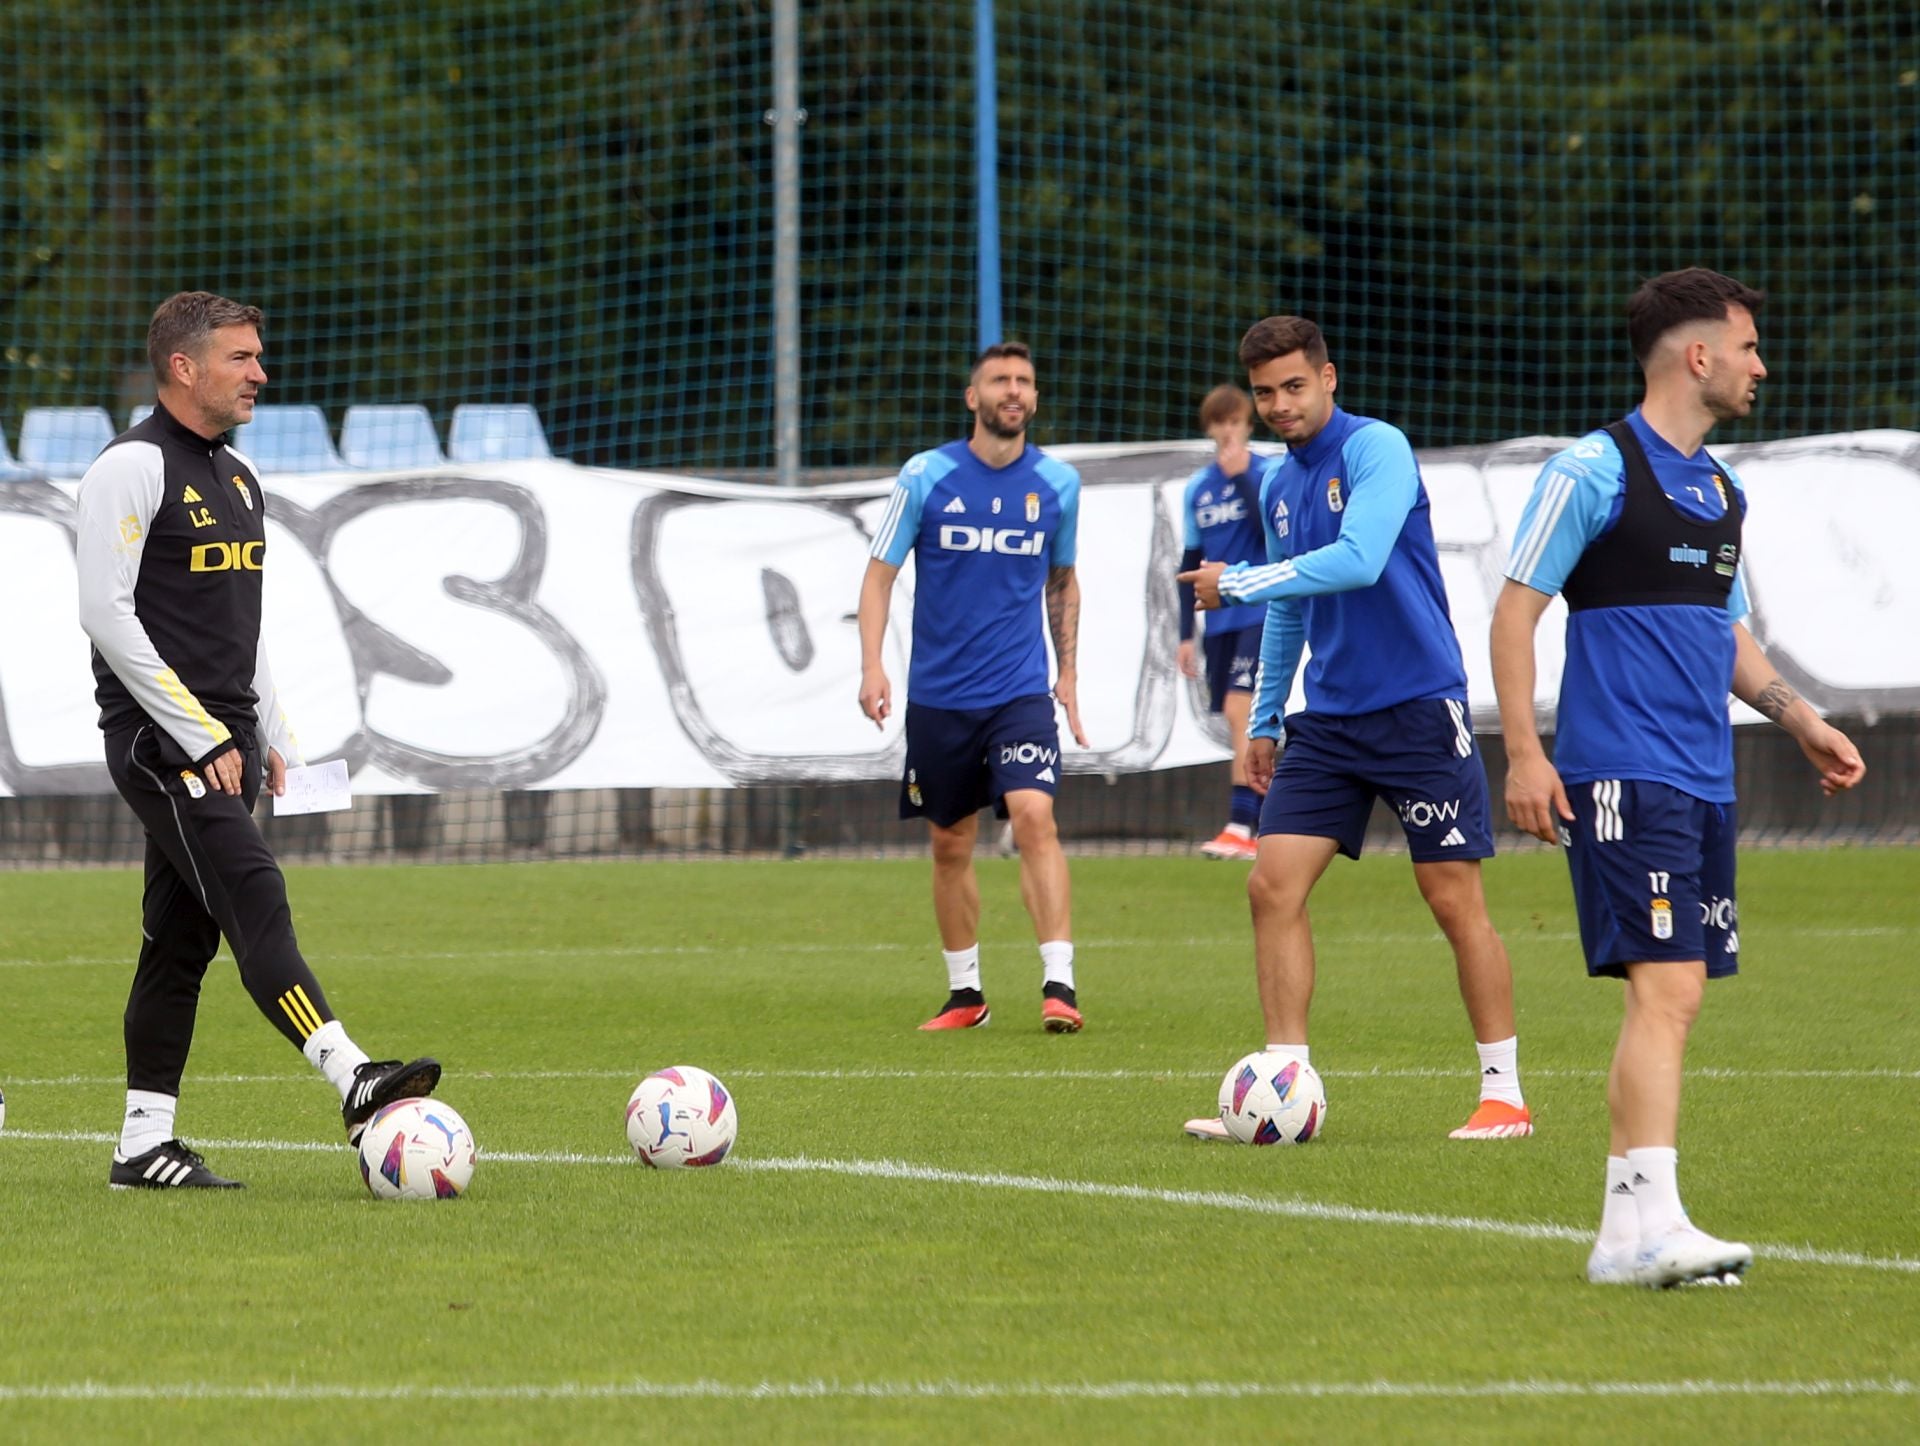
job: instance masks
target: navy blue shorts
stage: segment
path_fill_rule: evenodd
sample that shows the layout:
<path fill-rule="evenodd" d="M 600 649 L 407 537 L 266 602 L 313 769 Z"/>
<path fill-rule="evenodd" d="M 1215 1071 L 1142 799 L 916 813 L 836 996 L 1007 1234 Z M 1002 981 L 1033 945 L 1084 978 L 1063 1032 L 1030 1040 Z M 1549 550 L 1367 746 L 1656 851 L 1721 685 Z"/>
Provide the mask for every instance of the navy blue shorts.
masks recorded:
<path fill-rule="evenodd" d="M 1384 800 L 1400 818 L 1415 862 L 1485 859 L 1494 853 L 1486 776 L 1463 699 L 1416 700 L 1365 715 L 1337 716 L 1304 712 L 1285 719 L 1285 743 L 1260 815 L 1259 834 L 1290 834 L 1334 839 L 1346 856 L 1358 858 L 1375 798 Z"/>
<path fill-rule="evenodd" d="M 1008 817 L 1003 795 L 1017 789 L 1035 789 L 1054 795 L 1061 765 L 1054 700 L 1047 694 L 1022 696 L 997 707 L 955 710 L 908 704 L 906 715 L 907 760 L 900 801 L 900 818 L 924 817 L 943 827 L 951 827 L 991 803 L 998 817 Z"/>
<path fill-rule="evenodd" d="M 1624 977 L 1626 963 L 1704 960 L 1709 978 L 1734 975 L 1738 968 L 1737 905 L 1735 891 L 1736 806 L 1710 803 L 1663 783 L 1639 780 L 1613 780 L 1566 784 L 1575 819 L 1563 832 L 1589 975 Z"/>
<path fill-rule="evenodd" d="M 1251 693 L 1254 689 L 1260 658 L 1263 626 L 1257 624 L 1250 627 L 1221 633 L 1207 632 L 1201 639 L 1212 714 L 1222 713 L 1228 691 Z"/>

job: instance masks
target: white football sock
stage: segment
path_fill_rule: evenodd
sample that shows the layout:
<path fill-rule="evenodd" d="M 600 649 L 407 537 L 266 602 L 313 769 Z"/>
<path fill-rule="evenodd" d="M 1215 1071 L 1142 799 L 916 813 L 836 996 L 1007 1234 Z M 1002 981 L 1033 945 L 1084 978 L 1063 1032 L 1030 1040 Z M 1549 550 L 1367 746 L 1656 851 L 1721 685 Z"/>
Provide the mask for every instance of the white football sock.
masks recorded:
<path fill-rule="evenodd" d="M 1277 1043 L 1269 1041 L 1265 1047 L 1267 1053 L 1276 1053 L 1297 1059 L 1304 1063 L 1310 1064 L 1310 1047 L 1306 1044 Z"/>
<path fill-rule="evenodd" d="M 1038 947 L 1043 965 L 1043 984 L 1060 984 L 1070 989 L 1074 988 L 1074 944 L 1069 940 L 1055 940 L 1040 943 Z"/>
<path fill-rule="evenodd" d="M 129 1089 L 127 1093 L 126 1109 L 119 1149 L 123 1158 L 132 1159 L 175 1137 L 176 1096 L 153 1092 Z"/>
<path fill-rule="evenodd" d="M 1641 1241 L 1649 1241 L 1688 1221 L 1677 1190 L 1677 1149 L 1670 1147 L 1643 1147 L 1628 1150 L 1626 1156 L 1629 1166 Z"/>
<path fill-rule="evenodd" d="M 1251 840 L 1253 836 L 1251 827 L 1245 823 L 1230 822 L 1223 830 L 1227 835 L 1246 840 Z"/>
<path fill-rule="evenodd" d="M 369 1056 L 350 1039 L 340 1021 L 336 1019 L 325 1024 L 308 1037 L 303 1046 L 303 1053 L 337 1090 L 344 1101 L 348 1093 L 357 1067 L 369 1061 Z"/>
<path fill-rule="evenodd" d="M 1517 1073 L 1517 1036 L 1493 1043 L 1476 1043 L 1480 1063 L 1481 1079 L 1480 1100 L 1494 1100 L 1519 1108 L 1524 1104 Z"/>
<path fill-rule="evenodd" d="M 1631 1181 L 1632 1169 L 1625 1157 L 1609 1156 L 1606 1168 L 1606 1186 L 1598 1242 L 1603 1249 L 1615 1254 L 1632 1251 L 1637 1247 L 1640 1236 L 1639 1217 Z"/>
<path fill-rule="evenodd" d="M 981 987 L 980 978 L 979 947 L 977 943 L 962 950 L 942 950 L 949 977 L 950 987 L 953 991 L 966 990 L 979 991 Z"/>

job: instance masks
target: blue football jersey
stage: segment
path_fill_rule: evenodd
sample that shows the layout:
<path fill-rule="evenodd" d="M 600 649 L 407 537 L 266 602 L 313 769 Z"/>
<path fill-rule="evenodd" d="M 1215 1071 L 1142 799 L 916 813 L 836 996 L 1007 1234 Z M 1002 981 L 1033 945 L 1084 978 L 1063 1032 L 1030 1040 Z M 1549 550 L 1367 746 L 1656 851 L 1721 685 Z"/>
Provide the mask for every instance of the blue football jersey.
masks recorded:
<path fill-rule="evenodd" d="M 1265 545 L 1259 518 L 1259 478 L 1265 460 L 1257 456 L 1250 458 L 1249 472 L 1228 479 L 1216 460 L 1196 474 L 1187 482 L 1183 497 L 1184 549 L 1198 549 L 1205 560 L 1232 563 L 1254 562 L 1265 558 Z M 1213 635 L 1258 626 L 1264 621 L 1265 607 L 1257 603 L 1228 606 L 1204 613 L 1206 631 Z"/>
<path fill-rule="evenodd" d="M 1664 783 L 1708 802 L 1733 802 L 1732 731 L 1728 707 L 1735 653 L 1733 625 L 1749 612 L 1743 569 L 1735 575 L 1725 608 L 1694 605 L 1596 607 L 1569 615 L 1554 755 L 1556 768 L 1567 783 L 1630 778 Z M 1625 463 L 1618 444 L 1603 430 L 1587 435 L 1546 462 L 1525 505 L 1506 576 L 1551 597 L 1559 593 L 1588 547 L 1610 532 L 1621 516 L 1625 495 Z M 1711 522 L 1736 505 L 1744 518 L 1746 502 L 1738 477 L 1702 449 L 1687 458 L 1650 427 L 1637 410 L 1627 418 L 1665 495 L 1680 515 Z"/>
<path fill-rule="evenodd" d="M 1269 563 L 1230 570 L 1221 577 L 1222 597 L 1270 603 L 1251 730 L 1254 736 L 1275 736 L 1304 641 L 1311 651 L 1304 687 L 1309 711 L 1341 716 L 1369 713 L 1423 699 L 1466 699 L 1465 670 L 1439 570 L 1427 496 L 1411 446 L 1397 427 L 1335 408 L 1321 432 L 1271 465 L 1261 486 L 1261 512 Z"/>
<path fill-rule="evenodd" d="M 992 707 L 1018 697 L 1048 692 L 1051 683 L 1041 602 L 1049 570 L 1074 563 L 1080 479 L 1075 469 L 1030 445 L 1007 467 L 995 469 L 982 462 L 963 440 L 912 457 L 901 471 L 870 551 L 872 556 L 897 567 L 912 553 L 916 568 L 908 699 L 929 706 L 953 709 Z"/>

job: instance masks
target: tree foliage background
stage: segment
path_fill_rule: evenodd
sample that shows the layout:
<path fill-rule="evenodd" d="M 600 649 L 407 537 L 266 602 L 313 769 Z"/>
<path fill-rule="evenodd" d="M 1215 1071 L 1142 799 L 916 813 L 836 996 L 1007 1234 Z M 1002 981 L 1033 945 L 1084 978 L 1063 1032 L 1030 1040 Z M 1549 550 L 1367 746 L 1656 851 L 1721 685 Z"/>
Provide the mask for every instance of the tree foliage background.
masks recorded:
<path fill-rule="evenodd" d="M 1038 350 L 1047 441 L 1190 436 L 1198 396 L 1234 374 L 1234 343 L 1257 316 L 1298 310 L 1328 328 L 1348 405 L 1400 422 L 1423 447 L 1585 429 L 1632 404 L 1636 377 L 1621 334 L 1624 296 L 1641 277 L 1682 264 L 1712 264 L 1771 292 L 1761 334 L 1773 377 L 1744 438 L 1920 423 L 1920 11 L 1904 0 L 1767 0 L 1747 7 L 1543 0 L 1529 5 L 999 0 L 1000 156 L 1007 330 Z M 461 400 L 532 400 L 564 456 L 611 465 L 752 468 L 772 463 L 770 11 L 746 0 L 416 0 L 404 8 L 367 0 L 0 0 L 0 426 L 13 438 L 26 406 L 141 401 L 144 323 L 157 299 L 186 286 L 221 290 L 267 308 L 271 400 L 319 403 L 336 420 L 351 402 L 423 400 L 443 421 Z M 803 7 L 803 430 L 808 465 L 882 467 L 961 431 L 965 363 L 978 342 L 973 305 L 971 2 L 812 0 Z"/>

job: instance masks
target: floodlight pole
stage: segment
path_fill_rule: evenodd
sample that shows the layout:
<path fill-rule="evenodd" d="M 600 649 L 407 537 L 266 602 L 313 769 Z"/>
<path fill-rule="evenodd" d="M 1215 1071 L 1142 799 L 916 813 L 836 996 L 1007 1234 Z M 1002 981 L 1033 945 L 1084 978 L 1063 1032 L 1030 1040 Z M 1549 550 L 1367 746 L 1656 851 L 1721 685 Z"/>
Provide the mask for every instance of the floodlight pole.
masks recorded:
<path fill-rule="evenodd" d="M 997 170 L 997 87 L 993 0 L 975 0 L 975 140 L 977 263 L 977 318 L 982 349 L 1002 340 L 1001 262 Z"/>
<path fill-rule="evenodd" d="M 773 281 L 776 478 L 781 488 L 799 486 L 801 455 L 800 411 L 799 270 L 800 215 L 799 132 L 807 117 L 799 102 L 799 34 L 797 0 L 773 0 L 773 106 L 763 117 L 774 131 L 774 277 Z"/>

